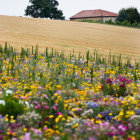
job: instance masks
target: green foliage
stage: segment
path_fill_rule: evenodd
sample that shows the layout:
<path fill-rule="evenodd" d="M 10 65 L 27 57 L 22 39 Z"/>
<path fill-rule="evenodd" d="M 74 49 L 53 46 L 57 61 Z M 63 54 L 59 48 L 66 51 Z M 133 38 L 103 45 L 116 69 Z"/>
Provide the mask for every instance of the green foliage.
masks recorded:
<path fill-rule="evenodd" d="M 126 9 L 122 9 L 119 11 L 119 15 L 116 20 L 120 22 L 122 22 L 128 19 L 128 16 L 125 10 Z"/>
<path fill-rule="evenodd" d="M 9 96 L 5 96 L 3 99 L 5 103 L 6 104 L 0 104 L 0 115 L 1 113 L 4 117 L 7 113 L 9 117 L 12 116 L 14 116 L 15 119 L 18 115 L 23 114 L 24 110 L 24 108 L 23 104 L 19 103 L 19 100 L 11 95 L 7 95 Z"/>
<path fill-rule="evenodd" d="M 90 58 L 89 53 L 89 51 L 87 51 L 86 55 L 87 63 L 87 67 L 89 62 L 89 56 Z"/>
<path fill-rule="evenodd" d="M 120 21 L 116 20 L 116 24 L 119 25 L 121 24 Z"/>
<path fill-rule="evenodd" d="M 32 4 L 30 5 L 28 5 L 25 11 L 25 15 L 28 16 L 30 16 L 36 18 L 40 18 L 38 17 L 43 18 L 58 19 L 62 19 L 62 20 L 66 18 L 63 16 L 63 12 L 60 10 L 58 10 L 58 6 L 59 4 L 57 0 L 30 0 L 28 1 Z"/>
<path fill-rule="evenodd" d="M 129 8 L 125 10 L 127 11 L 126 12 L 128 16 L 128 22 L 129 20 L 131 24 L 135 23 L 136 22 L 140 22 L 140 15 L 137 9 L 135 8 Z"/>
<path fill-rule="evenodd" d="M 114 24 L 114 23 L 111 19 L 105 22 L 108 24 Z"/>
<path fill-rule="evenodd" d="M 140 21 L 140 15 L 137 9 L 135 8 L 130 8 L 124 9 L 124 8 L 120 10 L 119 15 L 117 18 L 117 21 L 122 22 L 123 22 L 124 25 L 124 21 L 128 20 L 126 21 L 130 22 L 131 25 L 135 23 L 135 22 L 139 23 Z"/>
<path fill-rule="evenodd" d="M 137 27 L 138 23 L 135 21 L 132 25 L 132 26 Z"/>
<path fill-rule="evenodd" d="M 122 25 L 128 25 L 129 22 L 127 21 L 129 20 L 125 20 L 119 23 Z"/>

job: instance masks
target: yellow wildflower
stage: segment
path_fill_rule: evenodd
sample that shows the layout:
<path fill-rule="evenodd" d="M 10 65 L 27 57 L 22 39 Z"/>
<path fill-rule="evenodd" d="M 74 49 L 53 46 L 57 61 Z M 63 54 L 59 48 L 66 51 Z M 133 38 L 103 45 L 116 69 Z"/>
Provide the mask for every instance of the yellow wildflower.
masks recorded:
<path fill-rule="evenodd" d="M 73 129 L 79 126 L 79 124 L 77 123 L 72 126 Z"/>

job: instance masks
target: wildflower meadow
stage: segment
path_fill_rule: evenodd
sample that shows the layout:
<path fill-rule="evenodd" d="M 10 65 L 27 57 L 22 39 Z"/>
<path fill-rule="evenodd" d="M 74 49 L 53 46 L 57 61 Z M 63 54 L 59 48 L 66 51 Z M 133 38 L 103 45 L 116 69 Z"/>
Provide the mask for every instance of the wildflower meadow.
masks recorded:
<path fill-rule="evenodd" d="M 122 59 L 121 55 L 117 56 L 109 54 L 109 55 L 105 57 L 95 50 L 93 54 L 88 51 L 85 56 L 79 53 L 78 56 L 73 52 L 66 56 L 65 53 L 54 50 L 50 50 L 46 49 L 42 54 L 37 47 L 30 49 L 21 48 L 21 50 L 17 51 L 11 46 L 6 43 L 4 47 L 0 46 L 0 140 L 73 140 L 140 140 L 140 65 L 136 62 L 132 64 L 130 58 Z"/>

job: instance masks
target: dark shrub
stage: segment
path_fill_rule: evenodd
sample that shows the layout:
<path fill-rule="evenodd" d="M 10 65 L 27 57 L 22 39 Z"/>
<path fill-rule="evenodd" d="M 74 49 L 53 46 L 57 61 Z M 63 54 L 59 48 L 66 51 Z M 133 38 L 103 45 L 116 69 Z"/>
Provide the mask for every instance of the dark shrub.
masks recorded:
<path fill-rule="evenodd" d="M 12 116 L 14 116 L 15 119 L 16 117 L 24 112 L 24 108 L 23 104 L 19 103 L 19 100 L 11 95 L 7 95 L 9 96 L 5 96 L 3 100 L 5 101 L 5 104 L 0 104 L 0 114 L 4 116 L 5 116 L 7 113 L 9 117 Z"/>

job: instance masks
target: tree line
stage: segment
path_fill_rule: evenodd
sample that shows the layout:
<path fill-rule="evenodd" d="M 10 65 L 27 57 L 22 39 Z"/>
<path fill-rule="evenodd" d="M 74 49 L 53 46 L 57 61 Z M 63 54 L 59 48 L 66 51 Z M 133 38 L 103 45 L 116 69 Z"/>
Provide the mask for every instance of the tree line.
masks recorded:
<path fill-rule="evenodd" d="M 119 11 L 119 16 L 118 16 L 116 21 L 121 22 L 119 23 L 126 21 L 128 21 L 130 25 L 134 24 L 135 23 L 140 23 L 140 15 L 137 9 L 138 8 L 128 8 L 126 9 L 124 8 Z"/>
<path fill-rule="evenodd" d="M 115 22 L 113 22 L 110 20 L 105 23 L 112 24 L 120 25 L 127 26 L 140 27 L 140 14 L 137 9 L 138 8 L 129 7 L 131 8 L 124 8 L 119 11 L 119 14 Z"/>

